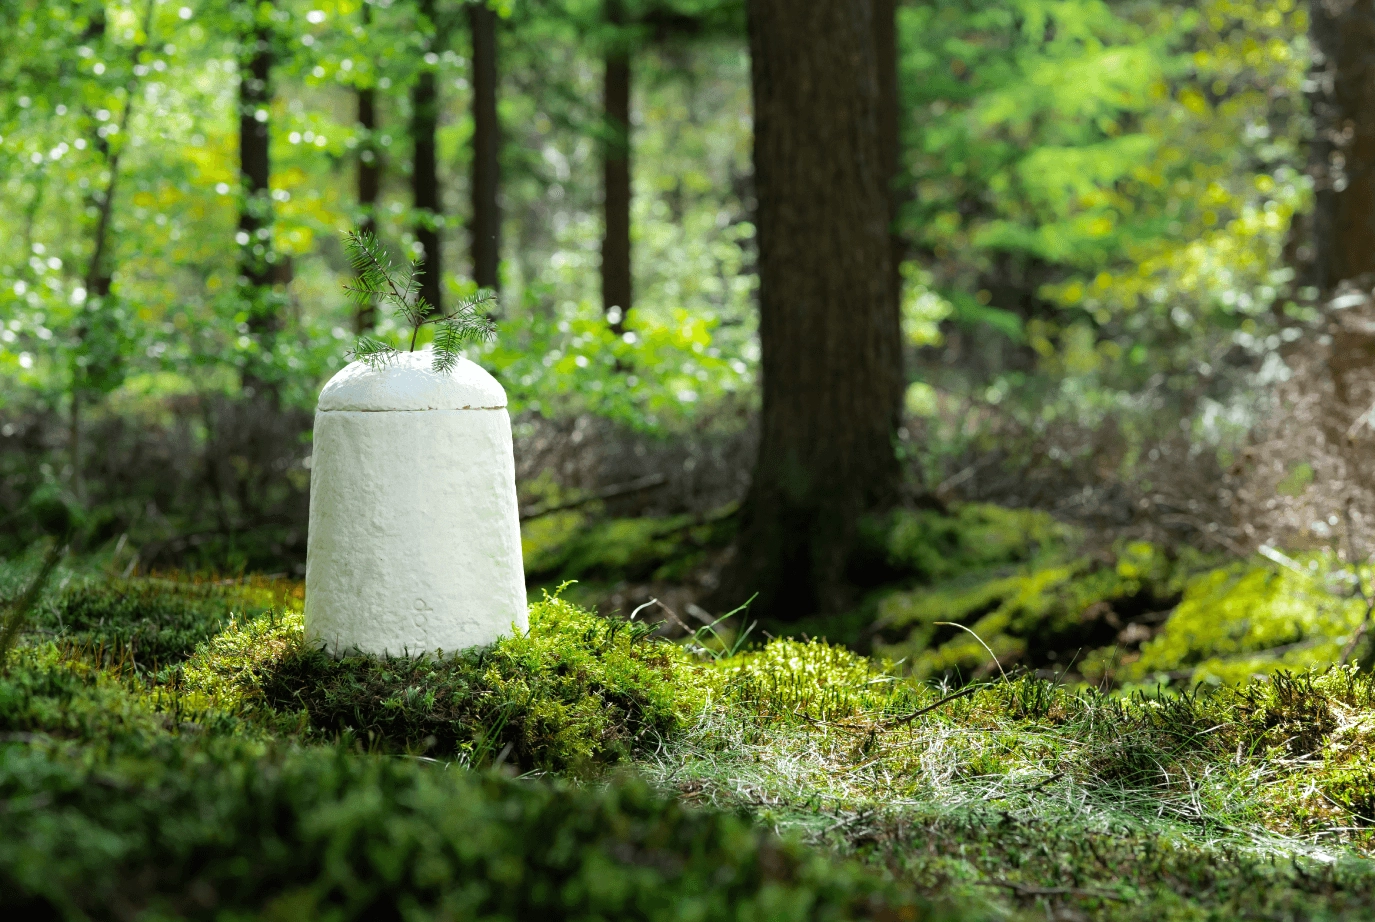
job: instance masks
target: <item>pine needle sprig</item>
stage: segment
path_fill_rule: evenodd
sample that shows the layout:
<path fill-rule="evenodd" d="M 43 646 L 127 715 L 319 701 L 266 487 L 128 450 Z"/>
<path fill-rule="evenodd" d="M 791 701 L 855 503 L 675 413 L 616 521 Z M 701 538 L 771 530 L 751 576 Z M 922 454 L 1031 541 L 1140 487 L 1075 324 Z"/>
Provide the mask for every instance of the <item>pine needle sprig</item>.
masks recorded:
<path fill-rule="evenodd" d="M 389 257 L 372 234 L 353 232 L 348 235 L 347 246 L 355 277 L 354 283 L 344 288 L 359 305 L 380 302 L 393 308 L 395 314 L 411 328 L 410 351 L 414 351 L 421 326 L 435 324 L 433 370 L 445 374 L 457 366 L 464 345 L 494 340 L 497 329 L 487 310 L 495 302 L 496 292 L 482 288 L 474 295 L 463 299 L 449 312 L 441 314 L 420 294 L 419 264 L 412 264 L 404 275 L 394 268 Z M 373 368 L 381 368 L 393 361 L 400 351 L 395 347 L 367 336 L 360 336 L 349 356 Z"/>
<path fill-rule="evenodd" d="M 359 336 L 354 348 L 348 355 L 353 359 L 359 361 L 372 368 L 379 369 L 389 364 L 399 355 L 399 351 L 393 346 L 367 336 Z"/>

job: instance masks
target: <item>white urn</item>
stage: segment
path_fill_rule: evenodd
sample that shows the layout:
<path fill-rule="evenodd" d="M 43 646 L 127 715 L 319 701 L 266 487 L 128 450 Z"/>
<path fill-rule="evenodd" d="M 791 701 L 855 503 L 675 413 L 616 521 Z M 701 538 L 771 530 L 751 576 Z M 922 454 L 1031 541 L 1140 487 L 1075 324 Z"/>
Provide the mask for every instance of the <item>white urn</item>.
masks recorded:
<path fill-rule="evenodd" d="M 504 389 L 488 372 L 464 358 L 448 373 L 434 371 L 431 351 L 403 353 L 379 369 L 354 361 L 333 377 L 321 391 L 314 423 L 304 616 L 306 637 L 337 656 L 353 652 L 418 655 L 488 644 L 528 625 L 510 423 Z"/>

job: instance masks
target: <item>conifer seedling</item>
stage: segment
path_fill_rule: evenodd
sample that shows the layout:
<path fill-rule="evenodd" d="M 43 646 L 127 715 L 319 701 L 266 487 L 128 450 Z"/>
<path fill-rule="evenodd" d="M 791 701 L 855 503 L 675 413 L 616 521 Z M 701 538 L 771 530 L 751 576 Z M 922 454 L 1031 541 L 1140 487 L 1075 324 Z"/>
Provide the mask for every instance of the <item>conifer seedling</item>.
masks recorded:
<path fill-rule="evenodd" d="M 359 304 L 368 304 L 375 300 L 393 307 L 396 315 L 411 328 L 409 351 L 414 351 L 421 326 L 435 324 L 433 370 L 440 373 L 448 373 L 457 365 L 464 344 L 491 341 L 496 335 L 496 325 L 484 309 L 495 301 L 495 292 L 486 288 L 463 300 L 450 312 L 440 312 L 419 293 L 420 264 L 414 262 L 404 274 L 396 270 L 373 234 L 352 232 L 347 236 L 347 247 L 356 276 L 355 283 L 344 287 Z M 401 352 L 397 348 L 376 338 L 364 335 L 359 337 L 350 356 L 373 368 L 383 368 Z"/>

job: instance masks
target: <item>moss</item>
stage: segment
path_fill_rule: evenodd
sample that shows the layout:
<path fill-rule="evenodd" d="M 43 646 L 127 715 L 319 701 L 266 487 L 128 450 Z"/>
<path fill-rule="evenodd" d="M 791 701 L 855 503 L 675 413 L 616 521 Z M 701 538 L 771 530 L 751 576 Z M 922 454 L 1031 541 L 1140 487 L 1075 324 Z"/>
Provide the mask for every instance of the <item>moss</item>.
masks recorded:
<path fill-rule="evenodd" d="M 1117 695 L 1019 676 L 967 686 L 956 699 L 893 664 L 820 641 L 780 639 L 717 661 L 696 661 L 680 648 L 554 599 L 535 606 L 530 633 L 461 657 L 326 659 L 303 645 L 299 614 L 275 612 L 231 622 L 180 668 L 149 675 L 99 662 L 56 642 L 22 647 L 0 680 L 0 908 L 17 917 L 274 918 L 925 918 L 930 906 L 903 894 L 941 895 L 959 903 L 958 917 L 1137 920 L 1366 918 L 1375 895 L 1375 761 L 1375 679 L 1350 669 L 1275 675 L 1241 685 Z M 1127 585 L 1181 586 L 1182 564 L 1145 547 L 1123 546 L 1107 561 L 1028 565 L 999 579 L 1020 579 L 1028 625 Z M 494 763 L 510 743 L 503 765 L 602 778 L 584 789 L 530 778 L 518 783 L 436 762 Z M 818 852 L 760 831 L 772 826 L 826 848 Z M 651 785 L 605 772 L 629 761 Z"/>
<path fill-rule="evenodd" d="M 707 550 L 726 545 L 732 534 L 732 524 L 722 515 L 703 518 L 686 515 L 666 517 L 593 520 L 582 512 L 568 511 L 541 517 L 522 526 L 524 562 L 527 578 L 533 581 L 568 580 L 615 581 L 619 580 L 678 579 L 701 563 Z"/>
<path fill-rule="evenodd" d="M 989 648 L 1004 670 L 1015 663 L 1039 666 L 1067 651 L 1086 651 L 1111 644 L 1126 621 L 1138 614 L 1171 607 L 1183 589 L 1189 573 L 1198 566 L 1196 556 L 1173 557 L 1145 542 L 1120 542 L 1109 560 L 1088 556 L 1024 566 L 1010 575 L 967 577 L 934 587 L 894 593 L 878 602 L 876 654 L 908 663 L 914 676 L 982 676 L 996 671 Z"/>
<path fill-rule="evenodd" d="M 93 654 L 147 671 L 186 659 L 197 645 L 219 632 L 234 617 L 251 618 L 300 590 L 287 582 L 259 579 L 221 582 L 186 578 L 139 578 L 102 581 L 82 580 L 64 591 L 41 624 L 64 640 Z"/>
<path fill-rule="evenodd" d="M 965 504 L 955 508 L 950 516 L 931 510 L 896 510 L 877 524 L 887 562 L 897 571 L 907 573 L 927 582 L 936 582 L 962 575 L 1028 561 L 1060 550 L 1077 539 L 1075 532 L 1043 512 L 1032 510 L 1014 510 L 987 504 Z"/>
<path fill-rule="evenodd" d="M 777 641 L 720 669 L 753 681 L 754 693 L 735 696 L 736 710 L 713 714 L 671 742 L 655 777 L 692 801 L 720 806 L 747 805 L 771 825 L 803 832 L 839 851 L 883 866 L 920 889 L 990 901 L 1009 917 L 1093 918 L 1120 922 L 1211 919 L 1364 919 L 1375 896 L 1375 825 L 1367 821 L 1375 729 L 1375 678 L 1348 670 L 1275 677 L 1239 687 L 1117 696 L 1023 676 L 967 688 L 963 697 L 943 701 L 942 692 L 820 642 Z"/>
<path fill-rule="evenodd" d="M 1296 561 L 1303 572 L 1262 559 L 1240 562 L 1199 575 L 1188 583 L 1181 602 L 1158 635 L 1142 646 L 1140 658 L 1126 664 L 1121 674 L 1127 682 L 1167 681 L 1233 683 L 1246 681 L 1252 676 L 1333 663 L 1364 612 L 1364 604 L 1350 597 L 1349 586 L 1337 578 L 1344 566 L 1328 552 L 1299 555 Z"/>
<path fill-rule="evenodd" d="M 0 803 L 6 804 L 6 834 L 0 838 L 0 906 L 11 918 L 312 919 L 487 919 L 764 920 L 935 919 L 935 910 L 853 863 L 837 862 L 756 829 L 733 815 L 685 809 L 630 778 L 597 791 L 430 769 L 412 762 L 352 756 L 335 750 L 262 749 L 231 739 L 163 738 L 117 759 L 75 759 L 54 748 L 0 743 Z"/>
<path fill-rule="evenodd" d="M 912 696 L 912 689 L 897 679 L 885 665 L 858 655 L 843 647 L 816 640 L 799 640 L 783 638 L 771 641 L 763 647 L 722 660 L 715 667 L 726 680 L 730 700 L 753 717 L 795 718 L 802 715 L 810 719 L 824 720 L 851 715 L 860 711 L 897 707 Z"/>
<path fill-rule="evenodd" d="M 313 739 L 350 734 L 377 749 L 422 754 L 476 765 L 498 760 L 530 770 L 594 774 L 644 748 L 654 746 L 683 720 L 705 706 L 717 683 L 678 646 L 652 638 L 646 626 L 601 618 L 558 598 L 547 598 L 531 607 L 529 632 L 484 648 L 447 656 L 411 657 L 350 656 L 336 659 L 305 644 L 299 614 L 276 615 L 233 626 L 204 647 L 185 668 L 183 688 L 268 727 L 300 726 Z"/>
<path fill-rule="evenodd" d="M 179 684 L 151 689 L 51 644 L 22 648 L 0 680 L 0 912 L 13 918 L 308 919 L 731 919 L 800 920 L 969 918 L 965 913 L 941 912 L 870 870 L 771 835 L 735 813 L 689 809 L 627 775 L 591 789 L 441 768 L 419 760 L 360 755 L 356 746 L 300 745 L 243 734 L 246 725 L 210 707 L 234 692 L 253 695 L 250 668 L 263 680 L 300 630 L 291 617 L 264 617 L 232 630 L 239 662 L 212 675 L 198 692 Z M 541 613 L 544 641 L 511 651 L 514 657 L 577 631 L 587 654 L 611 660 L 645 645 L 618 630 L 610 637 L 604 622 L 555 603 Z M 644 678 L 623 661 L 621 685 Z"/>

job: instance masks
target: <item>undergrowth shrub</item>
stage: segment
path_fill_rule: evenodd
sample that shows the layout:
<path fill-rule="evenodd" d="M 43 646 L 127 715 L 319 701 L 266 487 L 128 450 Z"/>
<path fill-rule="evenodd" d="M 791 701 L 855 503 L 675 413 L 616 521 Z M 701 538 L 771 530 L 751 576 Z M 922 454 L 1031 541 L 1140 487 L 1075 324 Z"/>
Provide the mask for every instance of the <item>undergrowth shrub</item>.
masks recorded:
<path fill-rule="evenodd" d="M 242 626 L 236 623 L 201 649 L 184 671 L 182 688 L 277 729 L 293 724 L 315 739 L 349 734 L 371 747 L 481 765 L 496 761 L 526 769 L 592 775 L 646 747 L 654 747 L 682 721 L 705 706 L 716 682 L 679 647 L 651 637 L 652 629 L 642 624 L 601 618 L 556 597 L 531 605 L 528 634 L 501 639 L 491 646 L 447 655 L 411 657 L 352 655 L 336 659 L 304 642 L 300 614 L 263 616 Z"/>

